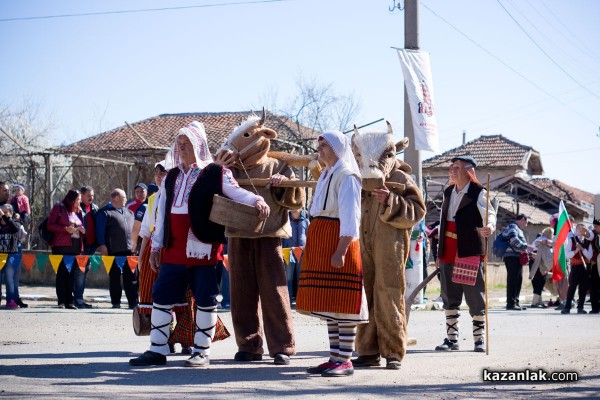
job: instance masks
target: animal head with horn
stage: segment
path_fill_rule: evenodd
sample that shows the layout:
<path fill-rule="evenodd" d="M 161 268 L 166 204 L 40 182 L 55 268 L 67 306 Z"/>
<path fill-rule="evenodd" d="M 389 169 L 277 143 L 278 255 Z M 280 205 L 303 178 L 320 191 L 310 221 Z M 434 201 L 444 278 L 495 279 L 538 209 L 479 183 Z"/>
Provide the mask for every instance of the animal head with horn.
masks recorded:
<path fill-rule="evenodd" d="M 376 179 L 385 181 L 394 169 L 399 169 L 410 174 L 411 169 L 409 165 L 396 158 L 396 154 L 408 147 L 409 139 L 405 137 L 398 142 L 394 142 L 393 131 L 390 123 L 386 121 L 387 127 L 387 132 L 374 132 L 360 133 L 354 125 L 354 133 L 352 137 L 352 148 L 362 175 L 363 179 Z"/>
<path fill-rule="evenodd" d="M 266 119 L 266 113 L 264 107 L 261 118 L 255 115 L 251 116 L 234 130 L 217 152 L 217 158 L 221 158 L 227 155 L 234 155 L 235 161 L 229 165 L 238 168 L 242 168 L 242 164 L 246 169 L 258 166 L 266 160 L 270 147 L 270 139 L 277 138 L 277 133 L 273 130 L 264 126 Z"/>

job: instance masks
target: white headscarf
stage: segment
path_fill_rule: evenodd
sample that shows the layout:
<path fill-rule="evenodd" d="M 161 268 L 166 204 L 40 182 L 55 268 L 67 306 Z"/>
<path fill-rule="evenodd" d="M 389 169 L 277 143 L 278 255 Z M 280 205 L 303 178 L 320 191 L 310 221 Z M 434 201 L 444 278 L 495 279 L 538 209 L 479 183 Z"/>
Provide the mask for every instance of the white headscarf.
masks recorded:
<path fill-rule="evenodd" d="M 213 159 L 208 144 L 204 124 L 194 121 L 187 126 L 179 130 L 175 138 L 174 142 L 165 159 L 165 166 L 167 171 L 176 166 L 181 167 L 182 164 L 177 144 L 177 138 L 184 134 L 190 141 L 193 147 L 197 164 L 201 169 L 213 162 Z"/>
<path fill-rule="evenodd" d="M 320 137 L 327 141 L 327 142 L 338 158 L 340 160 L 361 180 L 361 176 L 359 168 L 351 148 L 351 140 L 340 131 L 333 130 L 331 131 L 327 131 L 320 135 Z"/>

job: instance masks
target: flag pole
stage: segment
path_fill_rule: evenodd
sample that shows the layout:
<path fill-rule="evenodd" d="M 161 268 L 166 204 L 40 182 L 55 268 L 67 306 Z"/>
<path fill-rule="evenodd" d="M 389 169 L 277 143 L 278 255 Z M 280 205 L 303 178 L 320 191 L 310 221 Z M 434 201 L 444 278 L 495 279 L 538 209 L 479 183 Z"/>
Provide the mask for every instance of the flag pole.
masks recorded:
<path fill-rule="evenodd" d="M 489 330 L 488 307 L 488 291 L 487 284 L 488 280 L 487 273 L 488 247 L 488 238 L 485 238 L 484 249 L 484 281 L 485 303 L 485 335 L 486 355 L 489 355 Z M 488 172 L 487 176 L 486 193 L 486 207 L 485 226 L 489 225 L 488 224 L 489 214 L 489 207 L 490 185 L 490 175 Z"/>

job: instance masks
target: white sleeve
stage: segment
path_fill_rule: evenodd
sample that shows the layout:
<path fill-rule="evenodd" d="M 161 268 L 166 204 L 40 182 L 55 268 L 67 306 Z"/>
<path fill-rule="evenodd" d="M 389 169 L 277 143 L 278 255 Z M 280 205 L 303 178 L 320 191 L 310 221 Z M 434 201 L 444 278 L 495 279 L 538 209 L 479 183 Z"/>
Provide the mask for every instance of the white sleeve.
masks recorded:
<path fill-rule="evenodd" d="M 155 201 L 155 203 L 158 203 L 155 208 L 156 213 L 155 216 L 155 228 L 151 235 L 152 243 L 151 245 L 153 249 L 161 249 L 164 245 L 164 225 L 166 210 L 165 212 L 166 204 L 166 193 L 164 185 L 162 185 L 157 195 L 159 197 Z"/>
<path fill-rule="evenodd" d="M 150 227 L 152 226 L 155 221 L 156 209 L 158 204 L 158 200 L 156 197 L 152 203 L 152 209 L 148 209 L 144 215 L 141 225 L 140 231 L 139 235 L 142 237 L 149 238 L 151 237 Z"/>
<path fill-rule="evenodd" d="M 575 255 L 575 251 L 571 248 L 573 248 L 572 241 L 572 237 L 573 237 L 571 232 L 569 232 L 567 239 L 563 245 L 565 249 L 565 255 L 567 259 L 571 259 Z"/>
<path fill-rule="evenodd" d="M 477 206 L 479 210 L 482 220 L 485 224 L 486 216 L 486 201 L 487 193 L 484 188 L 480 193 L 477 200 Z M 496 212 L 494 208 L 491 204 L 488 204 L 488 227 L 489 225 L 494 232 L 496 228 Z"/>
<path fill-rule="evenodd" d="M 359 233 L 361 214 L 361 186 L 359 180 L 353 176 L 347 176 L 342 182 L 339 189 L 338 198 L 340 225 L 340 237 L 352 237 L 354 241 L 359 238 Z"/>
<path fill-rule="evenodd" d="M 593 255 L 593 252 L 591 244 L 590 244 L 587 246 L 588 247 L 583 249 L 583 253 L 584 257 L 588 260 L 591 260 Z"/>
<path fill-rule="evenodd" d="M 246 205 L 254 206 L 259 199 L 263 200 L 262 197 L 240 187 L 233 177 L 229 169 L 223 168 L 223 179 L 222 184 L 223 194 L 227 197 L 233 200 Z"/>

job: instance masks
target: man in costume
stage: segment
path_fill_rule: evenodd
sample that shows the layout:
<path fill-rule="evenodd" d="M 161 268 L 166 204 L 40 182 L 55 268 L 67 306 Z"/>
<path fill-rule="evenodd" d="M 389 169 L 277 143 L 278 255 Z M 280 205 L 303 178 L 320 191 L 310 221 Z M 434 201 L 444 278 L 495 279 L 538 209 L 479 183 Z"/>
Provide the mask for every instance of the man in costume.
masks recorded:
<path fill-rule="evenodd" d="M 593 254 L 591 262 L 590 277 L 590 291 L 591 309 L 590 314 L 596 314 L 600 313 L 600 279 L 598 262 L 600 258 L 600 219 L 594 219 L 593 224 L 593 230 L 594 236 L 592 240 L 592 244 Z"/>
<path fill-rule="evenodd" d="M 252 179 L 268 178 L 272 181 L 270 186 L 241 185 L 264 198 L 271 210 L 262 230 L 256 232 L 250 227 L 244 230 L 227 227 L 226 232 L 228 239 L 228 256 L 230 271 L 231 311 L 238 350 L 233 359 L 242 362 L 258 361 L 262 359 L 263 349 L 263 324 L 269 352 L 276 365 L 286 365 L 290 363 L 290 356 L 295 355 L 295 344 L 285 266 L 282 254 L 281 239 L 291 237 L 291 229 L 288 214 L 289 210 L 302 208 L 305 200 L 304 188 L 283 188 L 277 186 L 284 180 L 295 178 L 293 171 L 286 163 L 268 156 L 270 141 L 278 135 L 275 131 L 264 126 L 266 118 L 264 110 L 262 117 L 252 116 L 245 122 L 235 129 L 220 150 L 220 155 L 233 154 L 234 162 L 229 164 L 235 179 Z"/>
<path fill-rule="evenodd" d="M 483 273 L 484 243 L 494 230 L 496 223 L 496 216 L 494 208 L 487 204 L 488 214 L 488 225 L 484 226 L 486 218 L 486 191 L 477 179 L 475 173 L 476 162 L 471 156 L 459 156 L 452 159 L 449 173 L 450 185 L 445 189 L 440 222 L 440 237 L 438 253 L 438 264 L 440 271 L 441 292 L 446 318 L 446 327 L 447 335 L 442 344 L 436 347 L 437 351 L 458 350 L 459 329 L 458 320 L 463 293 L 473 321 L 474 352 L 485 352 L 484 338 L 485 322 L 485 285 Z M 467 257 L 479 257 L 474 285 L 453 282 L 453 270 L 458 262 Z"/>
<path fill-rule="evenodd" d="M 575 293 L 578 287 L 578 294 L 577 314 L 588 314 L 584 309 L 585 300 L 588 288 L 590 272 L 590 262 L 593 255 L 592 243 L 590 240 L 591 234 L 583 224 L 577 224 L 575 230 L 575 234 L 570 234 L 566 246 L 566 256 L 570 261 L 569 284 L 565 306 L 561 313 L 564 314 L 570 314 Z"/>
<path fill-rule="evenodd" d="M 364 281 L 370 319 L 368 324 L 359 325 L 357 333 L 357 352 L 360 356 L 352 361 L 354 367 L 366 367 L 379 365 L 381 355 L 386 359 L 386 369 L 399 369 L 407 348 L 405 302 L 405 293 L 406 287 L 404 271 L 410 250 L 410 237 L 412 229 L 425 215 L 426 209 L 420 190 L 409 174 L 411 170 L 409 165 L 396 158 L 396 154 L 408 147 L 408 139 L 395 143 L 392 129 L 388 122 L 388 132 L 372 132 L 360 134 L 355 127 L 352 145 L 363 180 L 361 199 L 361 228 L 360 243 L 364 274 Z M 377 187 L 372 187 L 367 183 L 371 180 L 378 180 Z"/>
<path fill-rule="evenodd" d="M 158 193 L 152 193 L 147 200 L 148 209 L 144 214 L 140 229 L 140 236 L 142 239 L 138 261 L 138 266 L 140 273 L 139 285 L 140 303 L 138 307 L 138 312 L 141 318 L 145 318 L 142 316 L 150 316 L 152 311 L 152 287 L 159 273 L 151 268 L 149 260 L 151 249 L 151 235 L 154 229 L 156 219 L 157 199 Z M 175 343 L 181 343 L 181 354 L 192 354 L 193 350 L 195 331 L 195 320 L 193 294 L 189 288 L 186 292 L 187 304 L 176 305 L 173 310 L 176 317 L 176 323 L 169 338 L 169 346 L 171 354 L 175 352 Z M 154 179 L 159 189 L 164 179 L 167 175 L 166 164 L 164 160 L 155 164 L 154 173 Z"/>
<path fill-rule="evenodd" d="M 351 376 L 354 372 L 351 357 L 354 349 L 357 325 L 368 322 L 369 315 L 363 283 L 363 273 L 360 253 L 359 234 L 361 210 L 360 200 L 361 178 L 358 166 L 352 154 L 350 140 L 339 131 L 328 131 L 319 136 L 317 149 L 319 156 L 319 160 L 325 164 L 325 168 L 318 180 L 310 210 L 313 220 L 309 226 L 303 258 L 297 297 L 297 310 L 326 320 L 329 334 L 330 356 L 328 361 L 319 365 L 308 369 L 308 373 L 326 376 Z"/>
<path fill-rule="evenodd" d="M 216 279 L 216 265 L 221 258 L 224 239 L 224 227 L 209 221 L 213 195 L 218 194 L 226 196 L 244 204 L 253 205 L 258 211 L 261 218 L 267 218 L 270 209 L 262 198 L 239 187 L 228 170 L 212 162 L 203 125 L 194 122 L 186 127 L 179 130 L 167 159 L 167 164 L 171 162 L 177 166 L 170 170 L 159 192 L 155 229 L 152 235 L 152 247 L 150 257 L 150 266 L 159 272 L 152 294 L 153 306 L 151 317 L 150 349 L 140 356 L 129 361 L 131 366 L 164 365 L 169 351 L 168 344 L 173 305 L 181 301 L 188 286 L 192 288 L 196 303 L 196 328 L 193 353 L 184 365 L 190 367 L 200 367 L 208 365 L 212 339 L 215 333 L 218 287 Z"/>

